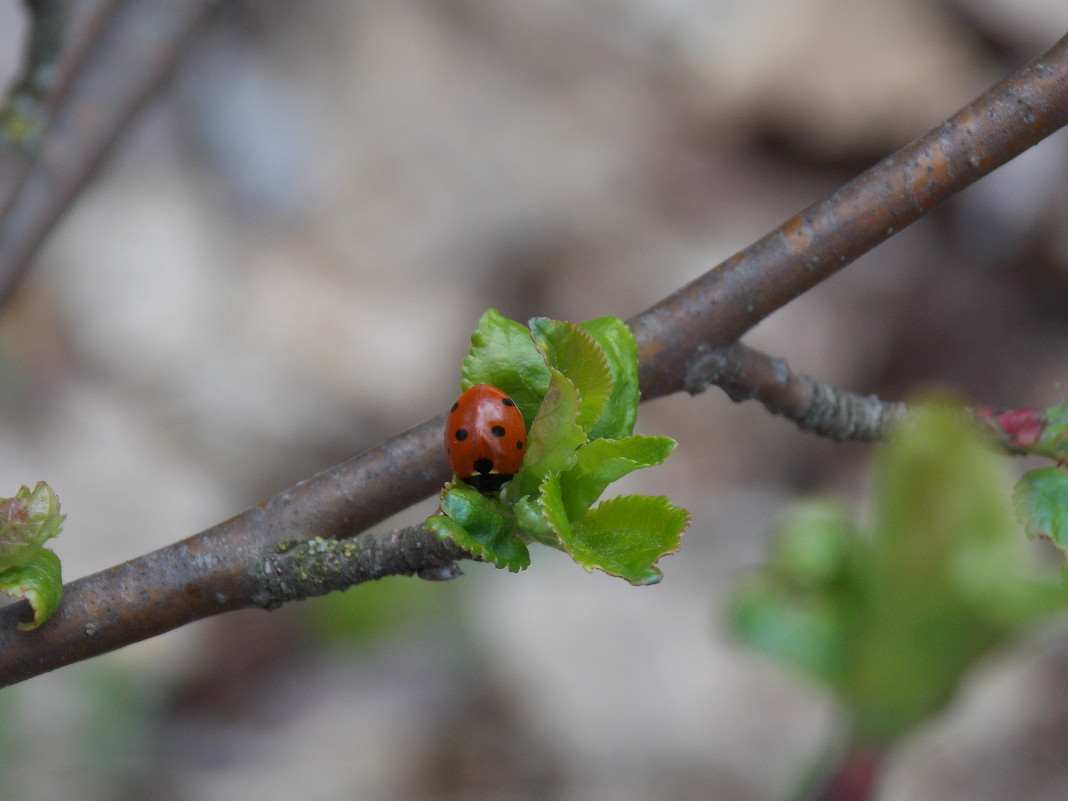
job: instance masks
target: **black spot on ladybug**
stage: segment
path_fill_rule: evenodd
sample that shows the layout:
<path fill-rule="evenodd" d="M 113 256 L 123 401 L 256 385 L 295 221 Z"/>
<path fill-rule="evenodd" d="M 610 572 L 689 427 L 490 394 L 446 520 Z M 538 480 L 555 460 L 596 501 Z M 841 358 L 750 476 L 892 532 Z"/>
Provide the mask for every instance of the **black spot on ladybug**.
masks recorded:
<path fill-rule="evenodd" d="M 491 434 L 495 437 L 499 438 L 505 436 L 505 430 L 503 426 L 499 425 L 496 425 L 491 428 Z"/>
<path fill-rule="evenodd" d="M 474 460 L 473 467 L 476 472 L 482 474 L 489 474 L 493 469 L 493 462 L 489 459 L 482 458 Z"/>
<path fill-rule="evenodd" d="M 469 477 L 463 479 L 466 483 L 482 493 L 489 493 L 498 492 L 504 484 L 511 480 L 513 474 L 485 473 L 477 473 Z"/>
<path fill-rule="evenodd" d="M 468 435 L 468 431 L 464 427 L 456 430 L 455 437 L 457 441 L 462 441 L 466 439 Z"/>
<path fill-rule="evenodd" d="M 459 407 L 459 401 L 455 402 L 454 403 L 450 409 L 450 413 L 456 411 Z"/>
<path fill-rule="evenodd" d="M 516 444 L 517 449 L 522 450 L 524 446 L 524 442 L 522 440 L 518 440 Z"/>
<path fill-rule="evenodd" d="M 501 399 L 502 404 L 509 407 L 514 407 L 515 404 L 510 398 L 506 397 Z"/>

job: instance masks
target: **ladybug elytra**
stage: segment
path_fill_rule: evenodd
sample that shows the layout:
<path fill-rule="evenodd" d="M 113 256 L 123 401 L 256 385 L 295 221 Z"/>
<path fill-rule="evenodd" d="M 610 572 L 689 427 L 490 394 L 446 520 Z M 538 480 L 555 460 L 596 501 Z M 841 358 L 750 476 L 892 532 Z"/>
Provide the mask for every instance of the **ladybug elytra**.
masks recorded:
<path fill-rule="evenodd" d="M 453 405 L 447 418 L 444 441 L 450 467 L 456 475 L 482 493 L 496 492 L 517 472 L 521 465 L 526 444 L 526 429 L 522 415 L 515 403 L 501 390 L 489 384 L 478 384 L 463 392 Z"/>

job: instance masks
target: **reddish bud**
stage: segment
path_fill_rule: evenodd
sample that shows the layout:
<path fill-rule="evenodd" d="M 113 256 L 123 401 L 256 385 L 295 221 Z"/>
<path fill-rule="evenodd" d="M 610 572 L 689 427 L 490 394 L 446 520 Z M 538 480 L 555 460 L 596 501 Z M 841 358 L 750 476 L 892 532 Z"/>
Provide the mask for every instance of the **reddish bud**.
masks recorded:
<path fill-rule="evenodd" d="M 1040 438 L 1045 430 L 1047 423 L 1041 410 L 1029 408 L 1014 409 L 1001 412 L 997 412 L 990 408 L 985 407 L 977 410 L 977 417 L 994 423 L 1009 447 L 1020 450 L 1026 450 L 1035 444 Z"/>

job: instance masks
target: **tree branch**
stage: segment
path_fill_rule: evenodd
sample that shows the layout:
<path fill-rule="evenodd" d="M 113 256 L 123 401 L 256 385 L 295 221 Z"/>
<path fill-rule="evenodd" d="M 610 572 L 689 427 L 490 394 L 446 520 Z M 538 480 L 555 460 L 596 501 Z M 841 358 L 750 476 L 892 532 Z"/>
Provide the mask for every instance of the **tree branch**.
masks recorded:
<path fill-rule="evenodd" d="M 65 586 L 62 605 L 53 618 L 29 637 L 13 637 L 0 668 L 0 681 L 4 686 L 27 677 L 102 653 L 211 615 L 251 607 L 274 609 L 286 602 L 319 596 L 364 582 L 395 575 L 416 575 L 431 580 L 448 580 L 461 574 L 454 562 L 471 557 L 452 543 L 440 539 L 418 526 L 409 527 L 347 539 L 298 539 L 216 555 L 205 552 L 211 538 L 194 538 L 155 553 L 156 558 L 135 560 Z M 195 566 L 191 570 L 182 564 L 185 559 Z"/>
<path fill-rule="evenodd" d="M 48 0 L 40 3 L 27 0 L 25 4 L 31 18 L 23 71 L 0 108 L 0 213 L 6 212 L 28 172 L 45 127 L 53 101 L 59 94 L 57 77 L 64 36 L 68 26 L 68 4 L 63 0 Z"/>
<path fill-rule="evenodd" d="M 0 687 L 135 642 L 214 614 L 250 606 L 274 607 L 285 594 L 265 584 L 265 566 L 271 558 L 277 566 L 280 547 L 321 538 L 351 537 L 430 494 L 447 480 L 449 473 L 439 444 L 444 415 L 381 443 L 286 490 L 271 499 L 201 533 L 141 557 L 64 585 L 64 599 L 55 616 L 34 632 L 17 632 L 14 624 L 31 616 L 26 601 L 0 608 Z M 397 567 L 437 569 L 455 557 L 452 544 L 441 543 L 419 555 L 392 565 Z M 411 538 L 399 540 L 411 552 Z M 439 447 L 428 447 L 432 439 Z"/>
<path fill-rule="evenodd" d="M 48 99 L 56 82 L 58 63 L 69 14 L 68 3 L 64 0 L 24 0 L 32 18 L 23 72 L 0 110 L 0 128 L 4 149 L 13 150 L 12 159 L 33 151 L 42 134 L 47 113 Z"/>
<path fill-rule="evenodd" d="M 943 200 L 955 194 L 1068 123 L 1068 35 L 1041 56 L 1002 80 L 947 120 L 743 250 L 638 316 L 631 324 L 640 343 L 641 383 L 644 395 L 655 397 L 682 391 L 689 367 L 701 348 L 717 348 L 732 344 L 761 320 L 913 222 Z"/>
<path fill-rule="evenodd" d="M 80 38 L 63 45 L 62 56 L 57 53 L 61 37 L 57 24 L 69 23 L 68 3 L 52 0 L 30 4 L 40 14 L 34 17 L 26 76 L 16 89 L 12 101 L 24 107 L 22 91 L 32 91 L 34 114 L 44 129 L 37 151 L 10 143 L 0 150 L 0 307 L 9 299 L 48 233 L 95 175 L 132 119 L 169 78 L 184 48 L 214 3 L 210 0 L 171 0 L 161 3 L 145 3 L 134 0 L 110 0 L 98 6 L 77 30 Z M 56 74 L 46 80 L 34 76 Z"/>
<path fill-rule="evenodd" d="M 710 349 L 725 347 L 762 319 L 953 194 L 1068 122 L 1068 36 L 1047 53 L 996 85 L 958 114 L 700 278 L 631 321 L 639 346 L 641 390 L 647 399 L 682 390 Z M 25 601 L 0 609 L 0 684 L 8 684 L 154 635 L 229 608 L 274 604 L 273 596 L 265 596 L 258 571 L 279 544 L 351 536 L 437 490 L 449 475 L 440 444 L 441 416 L 347 460 L 207 531 L 119 566 L 70 583 L 58 614 L 34 633 L 16 632 L 15 623 L 29 615 Z M 440 567 L 451 558 L 442 545 L 426 543 L 427 567 Z M 0 247 L 0 271 L 10 252 Z"/>

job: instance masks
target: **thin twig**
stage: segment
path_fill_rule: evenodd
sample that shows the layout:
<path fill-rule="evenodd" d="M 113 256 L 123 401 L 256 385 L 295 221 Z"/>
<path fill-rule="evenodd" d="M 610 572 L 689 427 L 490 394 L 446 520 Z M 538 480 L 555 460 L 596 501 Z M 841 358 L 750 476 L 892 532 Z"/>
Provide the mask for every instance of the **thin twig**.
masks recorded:
<path fill-rule="evenodd" d="M 29 162 L 9 162 L 9 172 L 0 173 L 5 186 L 17 186 L 13 194 L 0 200 L 0 307 L 10 298 L 39 247 L 56 222 L 74 202 L 112 151 L 116 142 L 138 112 L 169 78 L 182 51 L 215 3 L 210 0 L 170 0 L 161 4 L 122 0 L 104 5 L 102 24 L 85 27 L 92 39 L 73 48 L 80 62 L 62 83 L 35 158 Z"/>
<path fill-rule="evenodd" d="M 885 400 L 873 395 L 863 396 L 833 386 L 791 369 L 786 361 L 748 347 L 741 342 L 724 348 L 701 350 L 685 378 L 685 390 L 693 396 L 712 386 L 720 387 L 735 402 L 758 401 L 770 412 L 795 422 L 799 428 L 836 441 L 879 442 L 910 419 L 910 408 L 905 402 Z M 1032 455 L 1049 424 L 1045 410 L 1034 408 L 1006 409 L 960 405 L 960 417 L 988 439 L 991 446 L 1011 455 Z"/>
<path fill-rule="evenodd" d="M 907 416 L 907 405 L 901 402 L 886 401 L 874 396 L 861 396 L 832 386 L 790 369 L 786 361 L 753 349 L 739 342 L 722 349 L 699 349 L 684 378 L 684 389 L 693 396 L 712 386 L 719 386 L 735 402 L 755 400 L 761 403 L 772 413 L 793 421 L 802 429 L 838 441 L 852 440 L 874 442 L 882 439 L 889 430 Z"/>
<path fill-rule="evenodd" d="M 962 112 L 709 273 L 631 321 L 639 343 L 641 388 L 646 399 L 682 390 L 694 364 L 712 348 L 728 346 L 752 325 L 922 214 L 926 210 L 1068 122 L 1068 36 L 1045 55 L 995 86 Z M 29 615 L 25 601 L 0 609 L 0 684 L 8 684 L 157 634 L 223 610 L 223 604 L 252 605 L 262 589 L 253 566 L 281 543 L 352 535 L 437 490 L 448 475 L 440 444 L 440 417 L 356 456 L 207 531 L 127 563 L 71 583 L 57 616 L 35 633 L 16 632 L 15 623 Z M 84 628 L 93 623 L 92 637 Z"/>

